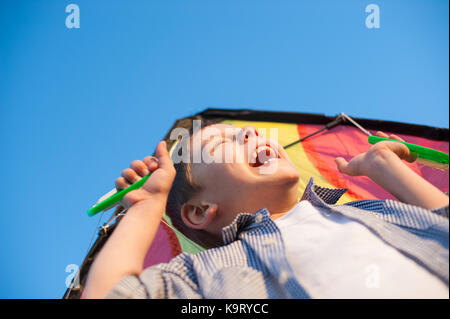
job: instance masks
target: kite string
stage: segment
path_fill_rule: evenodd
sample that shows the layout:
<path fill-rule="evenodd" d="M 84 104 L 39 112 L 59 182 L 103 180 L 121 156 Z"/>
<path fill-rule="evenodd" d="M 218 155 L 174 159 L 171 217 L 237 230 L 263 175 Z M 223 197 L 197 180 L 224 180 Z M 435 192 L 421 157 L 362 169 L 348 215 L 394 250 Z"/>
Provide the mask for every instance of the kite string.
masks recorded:
<path fill-rule="evenodd" d="M 86 256 L 89 251 L 91 247 L 91 245 L 95 236 L 96 232 L 98 232 L 98 230 L 100 222 L 102 219 L 104 215 L 105 211 L 102 211 L 102 212 L 95 228 L 95 230 L 94 230 L 86 252 Z"/>
<path fill-rule="evenodd" d="M 98 229 L 101 221 L 104 215 L 105 211 L 102 211 L 92 235 L 87 249 L 85 255 L 86 255 L 85 260 L 87 256 L 91 247 L 92 243 L 96 233 L 98 232 Z M 74 287 L 74 282 L 75 284 L 78 280 L 79 282 L 80 273 L 80 269 L 79 269 L 70 286 L 67 294 L 65 299 L 68 299 L 70 295 L 72 290 Z"/>

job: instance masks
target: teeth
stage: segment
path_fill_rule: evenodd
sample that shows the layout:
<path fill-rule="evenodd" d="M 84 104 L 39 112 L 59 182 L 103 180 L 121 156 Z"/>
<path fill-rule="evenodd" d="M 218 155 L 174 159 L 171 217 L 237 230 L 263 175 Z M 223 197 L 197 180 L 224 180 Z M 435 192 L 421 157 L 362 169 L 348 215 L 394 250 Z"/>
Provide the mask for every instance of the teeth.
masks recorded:
<path fill-rule="evenodd" d="M 256 163 L 258 158 L 263 165 L 264 164 L 269 163 L 269 162 L 278 158 L 278 154 L 274 149 L 270 147 L 265 145 L 266 146 L 262 146 L 258 147 L 252 155 L 252 159 L 251 163 Z M 264 162 L 261 161 L 264 160 Z"/>

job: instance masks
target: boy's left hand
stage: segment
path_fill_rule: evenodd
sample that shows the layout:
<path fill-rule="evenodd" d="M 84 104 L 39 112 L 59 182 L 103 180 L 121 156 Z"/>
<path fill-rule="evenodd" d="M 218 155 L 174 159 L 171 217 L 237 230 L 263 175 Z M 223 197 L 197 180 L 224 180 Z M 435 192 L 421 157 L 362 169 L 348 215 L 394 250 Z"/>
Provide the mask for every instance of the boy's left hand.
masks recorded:
<path fill-rule="evenodd" d="M 411 163 L 415 161 L 417 157 L 416 155 L 412 155 L 409 150 L 404 144 L 391 141 L 382 141 L 375 144 L 366 152 L 353 157 L 348 163 L 344 158 L 340 157 L 335 159 L 336 164 L 339 171 L 350 176 L 370 176 L 379 165 L 387 164 L 386 159 L 393 156 Z M 398 140 L 404 142 L 404 140 L 395 135 L 388 135 L 382 132 L 377 132 L 376 136 Z"/>

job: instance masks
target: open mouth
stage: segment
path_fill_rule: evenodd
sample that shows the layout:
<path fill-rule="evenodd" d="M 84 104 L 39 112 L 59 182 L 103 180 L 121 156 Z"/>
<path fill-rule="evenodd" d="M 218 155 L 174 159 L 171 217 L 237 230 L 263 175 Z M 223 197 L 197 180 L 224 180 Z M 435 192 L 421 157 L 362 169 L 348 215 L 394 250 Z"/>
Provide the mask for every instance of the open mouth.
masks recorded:
<path fill-rule="evenodd" d="M 269 145 L 262 145 L 257 147 L 255 151 L 252 154 L 249 160 L 249 163 L 250 167 L 259 167 L 268 164 L 270 164 L 270 162 L 280 158 L 279 154 L 278 153 L 274 148 Z"/>

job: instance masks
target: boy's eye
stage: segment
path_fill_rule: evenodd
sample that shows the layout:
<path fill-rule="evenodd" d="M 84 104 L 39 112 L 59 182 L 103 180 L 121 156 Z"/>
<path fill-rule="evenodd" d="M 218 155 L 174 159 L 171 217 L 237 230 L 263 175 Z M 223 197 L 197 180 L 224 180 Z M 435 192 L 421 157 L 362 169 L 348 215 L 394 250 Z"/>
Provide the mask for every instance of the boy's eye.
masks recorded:
<path fill-rule="evenodd" d="M 214 145 L 211 150 L 211 151 L 213 154 L 215 150 L 219 147 L 221 147 L 227 143 L 232 142 L 232 140 L 227 138 L 225 139 L 221 138 L 221 139 L 217 141 Z"/>
<path fill-rule="evenodd" d="M 233 142 L 229 139 L 221 139 L 216 145 L 216 146 L 220 146 L 226 143 L 231 142 Z"/>

